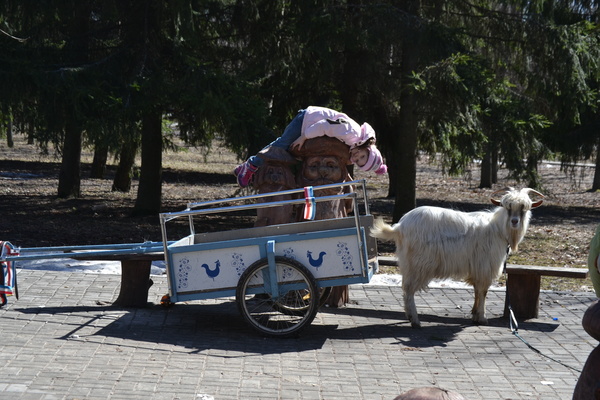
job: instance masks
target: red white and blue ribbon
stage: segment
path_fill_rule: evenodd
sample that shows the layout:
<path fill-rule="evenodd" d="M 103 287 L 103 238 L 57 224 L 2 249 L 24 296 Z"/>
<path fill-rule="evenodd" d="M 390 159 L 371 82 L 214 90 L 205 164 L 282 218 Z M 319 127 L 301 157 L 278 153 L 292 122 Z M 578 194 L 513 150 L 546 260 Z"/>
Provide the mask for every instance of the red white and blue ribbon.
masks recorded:
<path fill-rule="evenodd" d="M 305 201 L 304 214 L 304 220 L 314 220 L 316 213 L 316 200 L 315 202 L 313 187 L 309 186 L 304 188 Z"/>
<path fill-rule="evenodd" d="M 6 296 L 17 295 L 18 298 L 18 292 L 16 292 L 16 271 L 13 262 L 4 260 L 6 257 L 19 255 L 19 251 L 13 247 L 11 243 L 6 241 L 0 241 L 0 295 L 2 299 L 2 303 L 6 304 Z"/>

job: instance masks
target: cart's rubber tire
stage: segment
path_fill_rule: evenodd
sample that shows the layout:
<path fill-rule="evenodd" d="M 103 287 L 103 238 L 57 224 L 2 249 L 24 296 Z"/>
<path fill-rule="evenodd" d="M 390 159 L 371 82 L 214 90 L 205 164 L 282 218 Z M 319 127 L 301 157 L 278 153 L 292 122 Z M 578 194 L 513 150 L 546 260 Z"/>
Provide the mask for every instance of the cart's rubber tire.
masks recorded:
<path fill-rule="evenodd" d="M 277 337 L 287 337 L 296 336 L 314 320 L 319 306 L 319 290 L 316 280 L 307 268 L 297 261 L 286 257 L 276 256 L 275 259 L 278 290 L 286 290 L 285 285 L 292 285 L 291 289 L 279 294 L 276 298 L 271 296 L 263 278 L 264 274 L 269 274 L 269 265 L 267 259 L 262 259 L 250 265 L 242 275 L 236 289 L 236 300 L 238 308 L 246 322 L 257 331 L 268 336 Z M 282 308 L 288 311 L 292 308 L 296 311 L 292 312 L 282 312 Z"/>

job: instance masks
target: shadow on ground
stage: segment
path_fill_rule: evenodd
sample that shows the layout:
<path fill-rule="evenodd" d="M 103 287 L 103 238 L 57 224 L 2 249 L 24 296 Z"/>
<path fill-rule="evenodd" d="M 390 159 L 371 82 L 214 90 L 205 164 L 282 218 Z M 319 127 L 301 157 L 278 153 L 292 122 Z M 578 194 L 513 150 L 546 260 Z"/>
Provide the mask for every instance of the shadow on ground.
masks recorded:
<path fill-rule="evenodd" d="M 356 324 L 345 327 L 329 323 L 318 323 L 319 317 L 296 338 L 267 338 L 250 328 L 243 320 L 233 300 L 212 304 L 180 304 L 167 308 L 157 305 L 139 309 L 123 309 L 110 306 L 83 306 L 18 308 L 14 310 L 24 314 L 74 316 L 79 322 L 57 339 L 71 340 L 75 338 L 108 337 L 140 342 L 131 345 L 137 347 L 157 343 L 179 347 L 182 352 L 200 353 L 210 349 L 227 351 L 226 357 L 244 356 L 253 353 L 259 355 L 306 351 L 320 349 L 329 340 L 352 341 L 370 339 L 378 339 L 412 348 L 443 347 L 455 340 L 460 332 L 473 326 L 469 319 L 421 314 L 423 328 L 414 330 L 404 318 L 404 313 L 351 307 L 321 309 L 324 319 L 334 319 L 337 314 L 341 319 L 358 318 L 369 320 L 366 324 Z M 534 323 L 521 323 L 521 331 L 550 332 L 557 328 L 558 324 Z M 508 320 L 504 318 L 491 318 L 490 326 L 508 329 Z M 125 342 L 119 341 L 119 346 L 127 346 Z M 86 332 L 97 327 L 92 334 Z M 66 321 L 61 317 L 60 325 Z"/>

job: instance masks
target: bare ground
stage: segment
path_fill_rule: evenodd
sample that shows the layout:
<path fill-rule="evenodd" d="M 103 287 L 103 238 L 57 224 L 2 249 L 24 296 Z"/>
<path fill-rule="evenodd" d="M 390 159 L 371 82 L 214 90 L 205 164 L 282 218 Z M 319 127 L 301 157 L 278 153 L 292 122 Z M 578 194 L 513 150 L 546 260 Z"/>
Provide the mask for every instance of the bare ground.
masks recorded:
<path fill-rule="evenodd" d="M 111 192 L 111 187 L 116 165 L 109 165 L 105 179 L 89 179 L 91 154 L 84 154 L 82 166 L 82 197 L 77 199 L 60 199 L 56 197 L 60 159 L 53 155 L 42 155 L 36 147 L 24 143 L 18 136 L 15 146 L 9 149 L 5 143 L 0 144 L 0 208 L 2 215 L 0 226 L 0 238 L 22 247 L 125 243 L 162 240 L 158 216 L 131 217 L 137 191 L 137 179 L 133 183 L 130 193 Z M 547 162 L 540 165 L 545 201 L 543 206 L 534 210 L 529 230 L 518 252 L 510 257 L 509 262 L 515 264 L 545 265 L 575 267 L 586 267 L 589 243 L 600 220 L 600 193 L 589 192 L 595 167 L 584 165 L 576 168 L 574 175 L 564 173 L 558 164 Z M 206 149 L 182 147 L 180 151 L 166 153 L 163 162 L 163 211 L 176 211 L 184 209 L 188 201 L 200 201 L 239 196 L 250 192 L 239 189 L 231 172 L 238 162 L 230 152 L 215 145 L 206 156 Z M 443 174 L 440 166 L 424 157 L 418 162 L 417 191 L 417 205 L 437 205 L 465 211 L 482 210 L 490 207 L 489 198 L 493 191 L 505 186 L 524 186 L 507 178 L 507 171 L 500 170 L 499 183 L 492 189 L 478 189 L 479 171 L 475 164 L 469 173 L 461 177 L 451 177 Z M 367 175 L 358 170 L 356 178 L 367 178 L 372 213 L 391 222 L 393 199 L 387 199 L 387 177 Z M 208 219 L 200 229 L 211 230 L 250 226 L 254 219 L 249 215 L 226 220 L 217 217 Z M 544 278 L 544 289 L 565 290 L 590 290 L 591 282 L 562 278 Z M 380 243 L 380 254 L 390 254 L 394 251 L 390 244 Z M 181 226 L 180 231 L 173 231 L 174 236 L 187 235 L 187 227 Z"/>

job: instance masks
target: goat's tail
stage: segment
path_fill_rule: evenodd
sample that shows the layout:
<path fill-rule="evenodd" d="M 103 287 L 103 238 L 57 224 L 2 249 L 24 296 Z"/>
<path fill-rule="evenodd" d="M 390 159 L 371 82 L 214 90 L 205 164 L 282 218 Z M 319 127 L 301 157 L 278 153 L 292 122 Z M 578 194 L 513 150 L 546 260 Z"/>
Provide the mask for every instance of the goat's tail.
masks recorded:
<path fill-rule="evenodd" d="M 386 223 L 380 218 L 375 219 L 373 225 L 370 230 L 370 235 L 373 237 L 388 241 L 394 241 L 398 239 L 398 232 L 390 225 Z"/>

